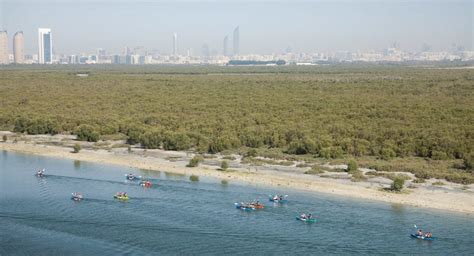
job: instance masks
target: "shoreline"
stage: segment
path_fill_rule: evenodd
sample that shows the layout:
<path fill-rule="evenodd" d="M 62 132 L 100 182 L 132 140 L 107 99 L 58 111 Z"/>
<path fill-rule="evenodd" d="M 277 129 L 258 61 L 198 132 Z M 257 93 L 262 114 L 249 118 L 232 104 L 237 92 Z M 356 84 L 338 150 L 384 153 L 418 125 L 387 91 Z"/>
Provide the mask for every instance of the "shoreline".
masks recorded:
<path fill-rule="evenodd" d="M 150 156 L 145 154 L 128 153 L 126 149 L 107 150 L 99 149 L 83 149 L 78 153 L 71 153 L 71 148 L 66 146 L 57 146 L 41 144 L 34 141 L 30 143 L 19 141 L 15 143 L 9 141 L 0 143 L 0 150 L 30 154 L 89 162 L 117 165 L 154 171 L 164 171 L 178 174 L 202 176 L 253 185 L 262 185 L 270 187 L 299 189 L 310 192 L 315 192 L 351 198 L 405 205 L 463 213 L 470 215 L 474 214 L 474 194 L 470 191 L 450 191 L 442 189 L 429 189 L 422 187 L 411 189 L 404 189 L 410 193 L 393 193 L 380 190 L 382 184 L 375 182 L 345 182 L 330 178 L 325 178 L 297 173 L 290 173 L 267 170 L 253 171 L 242 169 L 231 171 L 219 171 L 217 166 L 202 165 L 191 168 L 185 167 L 186 162 L 180 161 L 173 162 L 163 157 Z M 160 150 L 147 150 L 149 152 L 166 155 L 182 155 L 188 153 L 182 152 L 172 152 Z"/>

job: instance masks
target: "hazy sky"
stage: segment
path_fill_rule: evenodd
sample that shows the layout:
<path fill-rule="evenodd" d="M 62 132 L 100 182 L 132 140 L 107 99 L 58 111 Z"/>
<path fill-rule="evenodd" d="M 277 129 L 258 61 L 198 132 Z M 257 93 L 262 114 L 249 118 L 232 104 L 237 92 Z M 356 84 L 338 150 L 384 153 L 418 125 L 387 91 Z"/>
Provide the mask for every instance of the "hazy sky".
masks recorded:
<path fill-rule="evenodd" d="M 113 53 L 120 53 L 124 46 L 134 47 L 139 46 L 169 54 L 172 49 L 172 32 L 178 32 L 179 51 L 184 54 L 190 47 L 196 54 L 200 54 L 202 45 L 206 43 L 214 50 L 222 52 L 223 37 L 229 35 L 231 45 L 233 28 L 240 25 L 241 53 L 264 53 L 281 52 L 290 47 L 296 52 L 313 52 L 347 50 L 380 50 L 397 42 L 402 50 L 419 50 L 424 42 L 432 46 L 433 50 L 450 49 L 453 44 L 463 45 L 467 49 L 473 49 L 474 0 L 420 1 L 394 1 L 390 0 L 370 1 L 351 1 L 347 0 L 325 1 L 282 0 L 278 1 L 198 0 L 38 0 L 0 0 L 0 29 L 8 30 L 10 39 L 17 30 L 24 30 L 26 53 L 37 53 L 37 28 L 48 27 L 52 29 L 55 52 L 68 54 L 84 52 L 94 52 L 96 48 L 104 48 Z"/>

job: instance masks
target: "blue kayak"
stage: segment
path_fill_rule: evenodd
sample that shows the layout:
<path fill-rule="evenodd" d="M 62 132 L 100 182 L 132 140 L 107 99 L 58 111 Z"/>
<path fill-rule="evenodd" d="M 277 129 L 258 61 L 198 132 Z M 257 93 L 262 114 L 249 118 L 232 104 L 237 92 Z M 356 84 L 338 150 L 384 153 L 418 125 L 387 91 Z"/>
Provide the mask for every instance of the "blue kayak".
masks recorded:
<path fill-rule="evenodd" d="M 312 218 L 302 218 L 298 216 L 296 216 L 296 220 L 298 220 L 303 222 L 312 223 L 316 222 L 316 219 Z"/>
<path fill-rule="evenodd" d="M 249 204 L 246 204 L 236 203 L 233 205 L 235 205 L 237 209 L 248 211 L 254 210 L 257 209 L 253 206 Z"/>
<path fill-rule="evenodd" d="M 411 237 L 414 238 L 418 239 L 423 240 L 431 241 L 437 239 L 434 237 L 428 237 L 422 236 L 415 234 L 411 234 Z"/>

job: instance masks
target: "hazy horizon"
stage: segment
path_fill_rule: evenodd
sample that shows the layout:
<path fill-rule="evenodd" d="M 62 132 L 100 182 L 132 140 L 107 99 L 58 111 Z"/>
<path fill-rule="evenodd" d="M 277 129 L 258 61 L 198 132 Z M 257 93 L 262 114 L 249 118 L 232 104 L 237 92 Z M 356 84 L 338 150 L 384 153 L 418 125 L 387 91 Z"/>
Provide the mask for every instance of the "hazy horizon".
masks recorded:
<path fill-rule="evenodd" d="M 10 50 L 13 34 L 17 31 L 23 31 L 25 36 L 25 53 L 37 53 L 37 28 L 47 27 L 52 29 L 55 52 L 69 54 L 94 51 L 98 48 L 103 48 L 112 53 L 120 53 L 125 46 L 132 48 L 140 46 L 166 54 L 172 52 L 172 33 L 178 33 L 179 54 L 185 54 L 187 49 L 192 49 L 194 54 L 199 55 L 203 44 L 207 44 L 214 51 L 222 53 L 224 36 L 229 36 L 231 46 L 232 32 L 236 26 L 240 26 L 240 46 L 242 54 L 256 53 L 263 54 L 282 52 L 289 47 L 295 52 L 313 52 L 371 50 L 382 50 L 395 42 L 405 51 L 419 51 L 423 44 L 430 45 L 433 50 L 450 50 L 453 44 L 464 46 L 468 50 L 473 50 L 473 1 L 359 1 L 355 3 L 351 1 L 255 1 L 183 1 L 137 0 L 133 1 L 91 0 L 76 1 L 70 0 L 13 0 L 0 0 L 0 30 L 4 29 L 8 31 Z"/>

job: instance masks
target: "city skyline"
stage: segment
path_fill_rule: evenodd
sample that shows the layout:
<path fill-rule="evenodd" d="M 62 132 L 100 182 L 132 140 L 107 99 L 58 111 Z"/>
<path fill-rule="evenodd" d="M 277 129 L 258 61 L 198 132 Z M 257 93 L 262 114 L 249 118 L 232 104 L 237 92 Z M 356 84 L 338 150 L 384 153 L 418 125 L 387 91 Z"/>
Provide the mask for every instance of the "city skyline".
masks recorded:
<path fill-rule="evenodd" d="M 369 1 L 359 1 L 355 3 L 344 1 L 329 2 L 325 1 L 276 1 L 272 4 L 229 1 L 222 3 L 213 3 L 209 1 L 180 1 L 176 3 L 169 1 L 136 1 L 132 3 L 120 2 L 113 6 L 102 0 L 92 0 L 81 3 L 54 1 L 11 1 L 7 0 L 0 3 L 0 7 L 3 11 L 0 21 L 0 30 L 17 31 L 25 31 L 25 52 L 34 52 L 36 47 L 31 38 L 37 27 L 48 27 L 55 31 L 56 38 L 55 51 L 67 54 L 83 52 L 98 48 L 106 48 L 113 52 L 117 52 L 125 45 L 139 45 L 164 54 L 173 53 L 173 45 L 169 43 L 169 35 L 176 32 L 179 36 L 179 48 L 181 55 L 189 51 L 197 53 L 204 43 L 222 53 L 222 38 L 229 34 L 229 30 L 239 25 L 241 39 L 240 54 L 266 54 L 282 52 L 289 48 L 296 52 L 313 52 L 371 50 L 381 50 L 396 41 L 404 51 L 418 51 L 424 43 L 434 50 L 447 50 L 454 44 L 462 46 L 467 49 L 472 49 L 472 3 L 468 1 L 459 1 L 449 2 L 437 1 L 429 4 L 425 1 L 405 2 L 384 1 L 380 3 Z M 41 4 L 55 2 L 46 8 Z M 49 12 L 55 13 L 52 17 Z"/>

